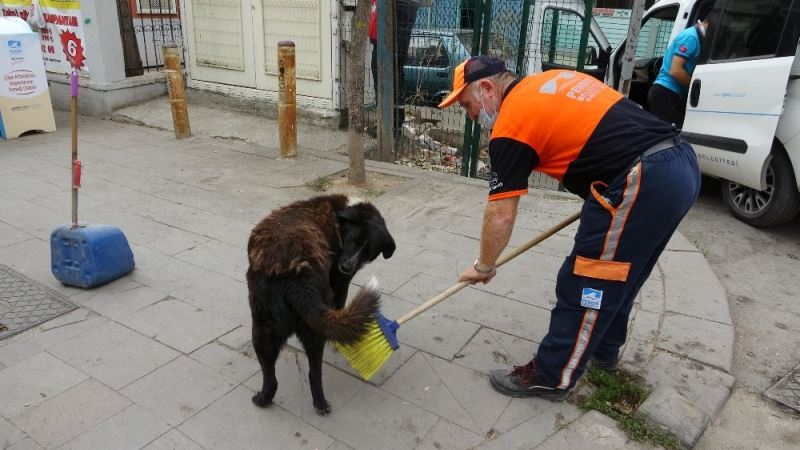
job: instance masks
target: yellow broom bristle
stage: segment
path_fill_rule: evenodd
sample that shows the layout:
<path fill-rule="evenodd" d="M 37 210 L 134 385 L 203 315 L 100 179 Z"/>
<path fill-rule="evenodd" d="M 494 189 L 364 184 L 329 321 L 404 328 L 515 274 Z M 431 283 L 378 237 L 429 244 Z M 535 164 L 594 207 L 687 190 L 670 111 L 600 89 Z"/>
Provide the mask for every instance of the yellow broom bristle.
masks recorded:
<path fill-rule="evenodd" d="M 361 340 L 353 344 L 344 344 L 336 343 L 336 348 L 348 361 L 355 370 L 361 375 L 364 380 L 369 380 L 389 359 L 393 351 L 386 337 L 377 322 L 372 322 L 365 333 Z"/>

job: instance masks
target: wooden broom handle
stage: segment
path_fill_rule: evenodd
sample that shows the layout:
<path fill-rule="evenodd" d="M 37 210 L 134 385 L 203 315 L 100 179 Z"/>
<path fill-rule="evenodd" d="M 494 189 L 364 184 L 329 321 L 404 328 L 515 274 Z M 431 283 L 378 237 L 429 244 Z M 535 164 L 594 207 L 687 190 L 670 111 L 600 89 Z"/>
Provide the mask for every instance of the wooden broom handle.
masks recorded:
<path fill-rule="evenodd" d="M 495 269 L 499 267 L 523 253 L 576 221 L 580 216 L 580 212 L 577 212 L 552 227 L 519 247 L 501 256 L 496 262 Z M 468 281 L 462 281 L 452 286 L 414 309 L 397 320 L 399 326 L 446 299 L 470 284 Z"/>

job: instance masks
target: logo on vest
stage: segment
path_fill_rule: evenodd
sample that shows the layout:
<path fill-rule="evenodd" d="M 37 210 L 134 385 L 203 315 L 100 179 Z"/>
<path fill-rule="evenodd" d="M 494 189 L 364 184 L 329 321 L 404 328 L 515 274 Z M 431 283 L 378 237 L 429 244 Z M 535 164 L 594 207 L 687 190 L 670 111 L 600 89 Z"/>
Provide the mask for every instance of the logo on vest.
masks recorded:
<path fill-rule="evenodd" d="M 601 307 L 603 292 L 602 290 L 597 290 L 590 288 L 583 288 L 581 298 L 581 306 L 585 308 L 599 310 Z"/>

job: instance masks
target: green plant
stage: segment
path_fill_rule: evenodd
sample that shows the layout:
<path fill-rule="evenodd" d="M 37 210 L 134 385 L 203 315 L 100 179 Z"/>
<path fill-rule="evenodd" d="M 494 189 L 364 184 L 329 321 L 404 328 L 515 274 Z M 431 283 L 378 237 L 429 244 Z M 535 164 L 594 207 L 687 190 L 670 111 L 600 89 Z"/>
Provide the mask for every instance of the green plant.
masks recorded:
<path fill-rule="evenodd" d="M 311 189 L 318 192 L 322 192 L 326 191 L 330 187 L 332 183 L 329 177 L 325 176 L 313 180 L 306 183 L 306 186 Z"/>
<path fill-rule="evenodd" d="M 656 446 L 661 446 L 669 450 L 679 450 L 684 448 L 677 438 L 660 430 L 646 421 L 644 417 L 636 411 L 650 393 L 643 385 L 641 378 L 629 372 L 620 369 L 608 372 L 592 367 L 587 374 L 587 381 L 596 387 L 596 391 L 588 397 L 581 407 L 588 410 L 595 410 L 618 421 L 620 425 L 630 439 Z"/>

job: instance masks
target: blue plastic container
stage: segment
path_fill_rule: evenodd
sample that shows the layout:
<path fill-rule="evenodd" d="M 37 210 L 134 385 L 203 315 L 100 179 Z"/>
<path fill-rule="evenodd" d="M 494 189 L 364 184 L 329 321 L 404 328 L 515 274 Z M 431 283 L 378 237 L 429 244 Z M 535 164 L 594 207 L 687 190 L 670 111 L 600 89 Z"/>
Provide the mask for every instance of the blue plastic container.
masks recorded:
<path fill-rule="evenodd" d="M 134 267 L 133 255 L 127 240 L 121 230 L 111 225 L 93 224 L 74 228 L 70 225 L 61 225 L 52 232 L 50 237 L 51 249 L 51 270 L 56 279 L 67 285 L 85 288 L 95 287 L 112 281 L 130 272 Z"/>

